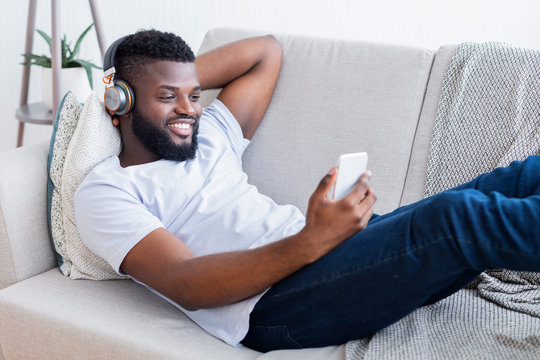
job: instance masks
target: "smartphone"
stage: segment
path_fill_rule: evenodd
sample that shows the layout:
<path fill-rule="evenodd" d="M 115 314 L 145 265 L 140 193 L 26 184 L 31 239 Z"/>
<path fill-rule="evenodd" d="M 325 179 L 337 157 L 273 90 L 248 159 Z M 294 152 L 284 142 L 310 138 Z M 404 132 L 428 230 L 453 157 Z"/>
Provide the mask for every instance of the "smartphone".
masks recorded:
<path fill-rule="evenodd" d="M 367 170 L 368 154 L 365 152 L 344 154 L 339 157 L 337 165 L 337 169 L 338 173 L 336 182 L 333 189 L 332 200 L 338 200 L 344 197 L 350 193 L 362 174 Z"/>

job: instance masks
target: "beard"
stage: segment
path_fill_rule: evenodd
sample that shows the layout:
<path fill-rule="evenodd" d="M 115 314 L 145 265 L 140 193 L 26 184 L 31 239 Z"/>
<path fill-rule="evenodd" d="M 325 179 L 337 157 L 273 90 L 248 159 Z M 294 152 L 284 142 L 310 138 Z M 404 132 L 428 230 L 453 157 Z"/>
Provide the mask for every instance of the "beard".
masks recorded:
<path fill-rule="evenodd" d="M 135 108 L 132 111 L 132 129 L 135 135 L 148 150 L 160 156 L 165 159 L 178 161 L 182 162 L 194 158 L 195 156 L 198 144 L 197 138 L 198 128 L 198 119 L 192 117 L 195 122 L 193 125 L 193 130 L 191 142 L 184 144 L 176 144 L 172 139 L 169 131 L 153 124 L 148 118 Z M 165 124 L 170 119 L 166 119 Z"/>

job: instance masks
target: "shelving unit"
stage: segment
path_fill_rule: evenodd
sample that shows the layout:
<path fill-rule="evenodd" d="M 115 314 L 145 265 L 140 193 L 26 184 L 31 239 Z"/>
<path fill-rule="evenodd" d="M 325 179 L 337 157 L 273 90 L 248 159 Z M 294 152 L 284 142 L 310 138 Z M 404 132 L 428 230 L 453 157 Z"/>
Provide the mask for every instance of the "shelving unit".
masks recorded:
<path fill-rule="evenodd" d="M 28 93 L 30 77 L 30 65 L 24 65 L 20 102 L 20 106 L 16 111 L 15 115 L 19 122 L 17 141 L 17 147 L 22 146 L 25 123 L 29 123 L 45 125 L 51 125 L 56 115 L 56 111 L 62 94 L 59 94 L 60 84 L 61 56 L 59 6 L 60 0 L 51 0 L 52 40 L 53 105 L 53 111 L 46 108 L 41 102 L 28 104 Z M 26 36 L 25 53 L 31 53 L 32 49 L 35 30 L 35 21 L 37 4 L 37 0 L 29 0 L 29 6 Z M 101 20 L 94 0 L 89 0 L 89 4 L 102 57 L 103 58 L 106 50 L 106 46 L 102 34 Z"/>

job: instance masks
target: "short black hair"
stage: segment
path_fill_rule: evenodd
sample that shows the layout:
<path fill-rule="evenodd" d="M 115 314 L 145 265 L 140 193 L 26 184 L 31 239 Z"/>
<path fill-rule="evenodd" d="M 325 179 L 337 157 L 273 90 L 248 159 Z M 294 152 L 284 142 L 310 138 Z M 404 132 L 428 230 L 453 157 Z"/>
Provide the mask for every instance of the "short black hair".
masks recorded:
<path fill-rule="evenodd" d="M 118 48 L 115 55 L 114 64 L 116 72 L 116 77 L 124 80 L 130 83 L 136 82 L 138 78 L 144 71 L 145 65 L 163 60 L 175 61 L 185 63 L 194 62 L 195 56 L 191 49 L 181 37 L 172 33 L 152 29 L 148 30 L 141 30 L 125 38 Z"/>

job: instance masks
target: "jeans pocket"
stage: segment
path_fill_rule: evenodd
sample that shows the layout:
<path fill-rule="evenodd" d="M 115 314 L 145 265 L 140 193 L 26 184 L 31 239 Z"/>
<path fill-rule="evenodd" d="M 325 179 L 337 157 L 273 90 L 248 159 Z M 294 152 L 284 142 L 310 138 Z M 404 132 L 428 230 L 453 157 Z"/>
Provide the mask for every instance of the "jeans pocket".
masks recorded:
<path fill-rule="evenodd" d="M 251 325 L 247 335 L 242 341 L 242 344 L 254 350 L 265 352 L 280 349 L 298 349 L 303 348 L 300 344 L 293 339 L 289 332 L 287 326 L 261 326 Z"/>

